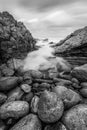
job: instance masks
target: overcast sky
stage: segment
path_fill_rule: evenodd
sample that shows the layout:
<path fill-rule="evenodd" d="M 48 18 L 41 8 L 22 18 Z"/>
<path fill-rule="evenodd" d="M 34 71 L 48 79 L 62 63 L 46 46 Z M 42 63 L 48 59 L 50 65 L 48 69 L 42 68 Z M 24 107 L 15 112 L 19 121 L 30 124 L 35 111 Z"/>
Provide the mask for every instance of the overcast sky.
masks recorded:
<path fill-rule="evenodd" d="M 8 11 L 13 14 L 16 19 L 20 21 L 23 21 L 24 23 L 29 29 L 34 37 L 39 38 L 46 38 L 57 39 L 59 40 L 63 38 L 76 29 L 83 27 L 87 25 L 87 0 L 0 0 L 0 10 L 3 11 Z"/>

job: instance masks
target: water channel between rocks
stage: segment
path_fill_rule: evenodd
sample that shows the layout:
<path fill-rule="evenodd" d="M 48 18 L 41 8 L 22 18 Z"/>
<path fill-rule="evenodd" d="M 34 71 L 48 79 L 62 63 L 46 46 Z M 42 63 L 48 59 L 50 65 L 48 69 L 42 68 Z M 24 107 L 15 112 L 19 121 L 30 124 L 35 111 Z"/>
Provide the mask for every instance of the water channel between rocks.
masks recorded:
<path fill-rule="evenodd" d="M 54 49 L 52 46 L 52 43 L 51 45 L 49 41 L 39 40 L 36 45 L 39 46 L 39 49 L 28 54 L 28 55 L 24 61 L 24 70 L 38 70 L 40 66 L 44 65 L 48 63 L 49 65 L 50 61 L 52 62 L 53 61 L 49 59 L 55 59 L 55 56 L 53 55 Z M 63 59 L 62 58 L 58 58 L 58 60 L 60 63 Z M 53 44 L 55 44 L 54 42 Z"/>

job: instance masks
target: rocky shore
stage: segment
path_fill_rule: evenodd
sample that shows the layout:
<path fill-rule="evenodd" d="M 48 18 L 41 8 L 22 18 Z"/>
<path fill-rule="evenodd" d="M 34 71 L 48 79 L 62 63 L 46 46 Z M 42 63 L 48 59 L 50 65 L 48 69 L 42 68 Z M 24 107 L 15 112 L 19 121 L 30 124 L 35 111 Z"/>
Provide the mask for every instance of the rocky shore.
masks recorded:
<path fill-rule="evenodd" d="M 73 64 L 78 65 L 82 65 L 86 63 L 87 63 L 87 27 L 83 27 L 85 28 L 79 29 L 69 35 L 63 40 L 60 41 L 60 42 L 56 44 L 55 49 L 55 54 L 59 56 L 63 57 L 67 60 L 72 64 L 75 65 Z"/>
<path fill-rule="evenodd" d="M 8 59 L 13 58 L 18 58 L 23 59 L 28 53 L 29 52 L 35 49 L 35 45 L 36 41 L 35 40 L 32 36 L 29 30 L 27 30 L 27 29 L 22 22 L 17 22 L 12 15 L 11 15 L 7 12 L 3 12 L 1 13 L 0 14 L 0 62 L 6 62 Z"/>
<path fill-rule="evenodd" d="M 8 57 L 9 48 L 6 49 L 2 47 L 0 49 L 3 51 L 0 51 L 1 55 L 0 76 L 0 130 L 86 130 L 87 128 L 87 73 L 87 64 L 80 65 L 78 66 L 74 66 L 70 64 L 66 61 L 62 59 L 61 60 L 57 57 L 56 57 L 49 59 L 51 61 L 39 67 L 39 70 L 28 70 L 24 71 L 22 66 L 21 68 L 21 56 L 23 55 L 24 58 L 24 52 L 29 52 L 29 50 L 26 51 L 26 44 L 32 51 L 32 46 L 35 41 L 32 37 L 28 31 L 28 44 L 26 42 L 26 37 L 27 36 L 23 35 L 25 43 L 21 41 L 21 43 L 18 40 L 17 44 L 18 46 L 17 51 L 13 51 L 12 47 L 10 47 L 11 51 L 10 55 Z M 6 45 L 6 47 L 8 43 L 7 41 L 3 44 L 3 39 L 6 40 L 3 36 L 6 34 L 1 35 L 1 31 L 0 33 L 0 45 Z M 0 14 L 0 18 L 2 16 L 7 19 L 7 15 L 10 15 L 6 12 Z M 21 52 L 20 45 L 22 42 L 25 45 L 25 49 L 21 46 L 23 50 Z M 11 22 L 14 21 L 12 15 L 11 17 Z M 4 20 L 2 23 L 0 21 L 0 25 L 4 24 Z M 5 58 L 3 62 L 3 55 Z M 34 42 L 29 42 L 29 40 L 33 41 Z M 12 41 L 12 44 L 14 47 L 15 43 L 14 45 Z M 22 27 L 24 26 L 22 23 Z M 29 36 L 31 36 L 31 40 Z M 6 53 L 6 57 L 5 57 L 5 53 Z M 11 24 L 10 22 L 9 25 Z M 10 26 L 5 26 L 8 27 Z M 16 32 L 17 34 L 17 29 Z M 19 52 L 17 53 L 14 52 Z"/>

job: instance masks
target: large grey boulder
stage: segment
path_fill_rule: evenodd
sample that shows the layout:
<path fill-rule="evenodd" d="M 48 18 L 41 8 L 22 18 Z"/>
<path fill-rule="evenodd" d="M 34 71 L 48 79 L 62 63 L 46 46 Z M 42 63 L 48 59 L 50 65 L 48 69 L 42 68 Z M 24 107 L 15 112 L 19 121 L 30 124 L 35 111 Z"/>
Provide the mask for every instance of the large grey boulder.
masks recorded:
<path fill-rule="evenodd" d="M 1 119 L 5 119 L 12 118 L 17 119 L 24 116 L 28 114 L 29 110 L 29 104 L 27 102 L 23 101 L 13 101 L 5 103 L 0 107 L 0 117 Z"/>
<path fill-rule="evenodd" d="M 87 105 L 85 104 L 80 104 L 76 106 L 75 106 L 66 112 L 65 113 L 63 116 L 62 120 L 68 130 L 87 130 Z"/>
<path fill-rule="evenodd" d="M 42 129 L 40 120 L 39 120 L 37 116 L 33 114 L 30 114 L 21 119 L 18 123 L 13 126 L 10 130 L 41 130 Z"/>
<path fill-rule="evenodd" d="M 64 107 L 62 100 L 53 92 L 50 92 L 46 90 L 41 94 L 38 104 L 38 115 L 40 119 L 44 122 L 48 123 L 52 123 L 58 121 L 61 117 L 63 115 Z"/>

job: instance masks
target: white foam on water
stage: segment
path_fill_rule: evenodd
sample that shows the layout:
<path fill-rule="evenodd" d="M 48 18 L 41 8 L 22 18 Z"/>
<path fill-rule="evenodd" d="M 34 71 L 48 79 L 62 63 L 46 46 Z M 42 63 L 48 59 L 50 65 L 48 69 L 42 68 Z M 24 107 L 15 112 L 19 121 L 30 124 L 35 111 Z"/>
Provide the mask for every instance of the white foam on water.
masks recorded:
<path fill-rule="evenodd" d="M 47 58 L 50 57 L 54 57 L 52 53 L 54 52 L 52 51 L 54 51 L 52 47 L 50 46 L 49 41 L 47 41 L 39 40 L 37 43 L 38 46 L 39 44 L 41 48 L 39 48 L 39 50 L 34 51 L 28 54 L 28 55 L 24 61 L 24 70 L 38 70 L 40 65 L 44 64 L 44 63 L 48 62 Z"/>

